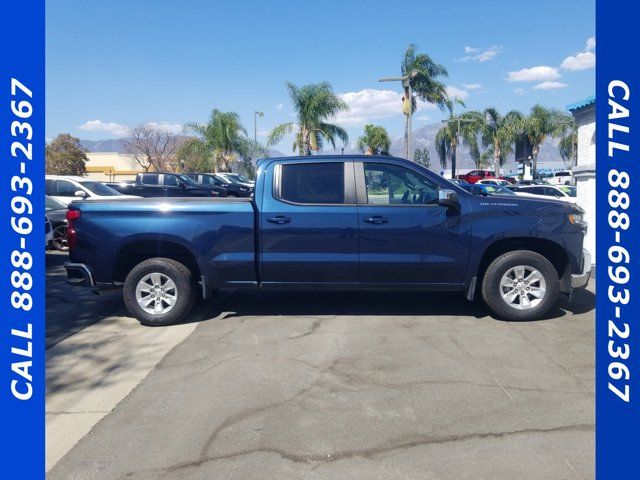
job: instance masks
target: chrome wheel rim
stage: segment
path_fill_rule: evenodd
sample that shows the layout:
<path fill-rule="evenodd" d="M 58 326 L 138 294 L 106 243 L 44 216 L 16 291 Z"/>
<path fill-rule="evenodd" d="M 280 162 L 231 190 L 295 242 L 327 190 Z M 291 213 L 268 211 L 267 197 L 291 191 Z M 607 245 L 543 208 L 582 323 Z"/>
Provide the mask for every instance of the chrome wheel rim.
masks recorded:
<path fill-rule="evenodd" d="M 153 315 L 163 315 L 170 311 L 176 304 L 178 297 L 178 291 L 173 279 L 162 273 L 150 273 L 141 278 L 136 287 L 136 299 L 139 306 L 146 312 Z"/>
<path fill-rule="evenodd" d="M 541 303 L 545 296 L 546 292 L 546 283 L 542 274 L 536 269 L 530 266 L 521 265 L 509 269 L 503 276 L 500 283 L 500 290 L 501 296 L 504 302 L 511 307 L 521 310 L 526 310 L 534 308 Z"/>

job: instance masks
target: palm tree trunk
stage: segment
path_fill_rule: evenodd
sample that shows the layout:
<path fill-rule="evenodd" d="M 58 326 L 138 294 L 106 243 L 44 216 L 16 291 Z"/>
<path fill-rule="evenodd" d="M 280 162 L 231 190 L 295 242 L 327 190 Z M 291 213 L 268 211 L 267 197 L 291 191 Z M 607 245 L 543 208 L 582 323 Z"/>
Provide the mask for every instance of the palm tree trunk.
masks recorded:
<path fill-rule="evenodd" d="M 532 172 L 532 176 L 535 180 L 536 177 L 537 171 L 537 163 L 539 150 L 539 146 L 535 146 L 532 150 L 533 158 Z"/>
<path fill-rule="evenodd" d="M 456 164 L 457 156 L 457 147 L 454 143 L 452 146 L 451 153 L 451 173 L 452 179 L 456 179 L 456 172 L 457 168 Z"/>

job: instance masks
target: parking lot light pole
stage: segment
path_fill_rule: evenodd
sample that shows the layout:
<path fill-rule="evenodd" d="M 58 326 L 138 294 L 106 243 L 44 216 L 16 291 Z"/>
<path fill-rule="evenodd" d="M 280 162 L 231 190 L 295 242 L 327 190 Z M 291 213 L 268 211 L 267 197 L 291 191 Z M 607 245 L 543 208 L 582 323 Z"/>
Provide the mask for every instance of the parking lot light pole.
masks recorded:
<path fill-rule="evenodd" d="M 457 155 L 457 151 L 459 140 L 460 131 L 460 127 L 461 123 L 472 123 L 476 120 L 462 118 L 459 116 L 452 116 L 448 119 L 442 120 L 441 123 L 448 124 L 453 123 L 457 125 L 455 137 L 456 145 L 456 157 Z M 457 178 L 457 159 L 452 159 L 452 179 Z"/>
<path fill-rule="evenodd" d="M 412 132 L 411 119 L 412 121 L 412 103 L 413 99 L 411 81 L 420 72 L 413 70 L 407 75 L 396 77 L 384 77 L 379 79 L 379 82 L 401 81 L 403 88 L 406 88 L 408 93 L 409 109 L 407 117 L 407 139 L 405 147 L 405 155 L 406 159 L 410 159 Z"/>

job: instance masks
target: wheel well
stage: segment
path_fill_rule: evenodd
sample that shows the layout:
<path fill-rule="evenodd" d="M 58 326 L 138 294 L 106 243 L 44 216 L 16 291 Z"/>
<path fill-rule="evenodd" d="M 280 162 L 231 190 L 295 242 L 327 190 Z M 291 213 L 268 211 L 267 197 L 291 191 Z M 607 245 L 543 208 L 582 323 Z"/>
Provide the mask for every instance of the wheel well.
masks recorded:
<path fill-rule="evenodd" d="M 489 246 L 486 250 L 481 260 L 478 273 L 478 278 L 482 279 L 487 268 L 491 262 L 499 256 L 507 252 L 517 250 L 529 250 L 540 254 L 549 260 L 555 268 L 558 273 L 559 279 L 565 277 L 570 270 L 570 266 L 568 256 L 562 247 L 554 242 L 546 239 L 525 237 L 518 237 L 499 240 Z"/>
<path fill-rule="evenodd" d="M 139 263 L 149 258 L 160 257 L 170 258 L 183 264 L 191 271 L 194 279 L 199 279 L 200 275 L 199 267 L 196 259 L 192 253 L 185 247 L 177 243 L 169 241 L 140 241 L 125 246 L 117 255 L 114 267 L 114 280 L 123 282 L 130 271 Z"/>

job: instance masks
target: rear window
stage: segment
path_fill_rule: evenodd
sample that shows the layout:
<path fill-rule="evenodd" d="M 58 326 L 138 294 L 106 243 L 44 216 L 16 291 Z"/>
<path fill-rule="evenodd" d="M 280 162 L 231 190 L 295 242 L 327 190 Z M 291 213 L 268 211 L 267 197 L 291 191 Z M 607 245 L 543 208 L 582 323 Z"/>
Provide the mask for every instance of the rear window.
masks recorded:
<path fill-rule="evenodd" d="M 556 172 L 555 175 L 557 177 L 565 176 L 569 176 L 571 175 L 570 172 Z"/>
<path fill-rule="evenodd" d="M 159 183 L 159 175 L 157 174 L 144 174 L 142 175 L 141 176 L 141 183 L 145 184 L 146 185 L 158 185 Z"/>
<path fill-rule="evenodd" d="M 310 204 L 339 204 L 344 203 L 344 167 L 342 162 L 326 163 L 281 164 L 280 190 L 279 197 L 287 202 Z"/>

